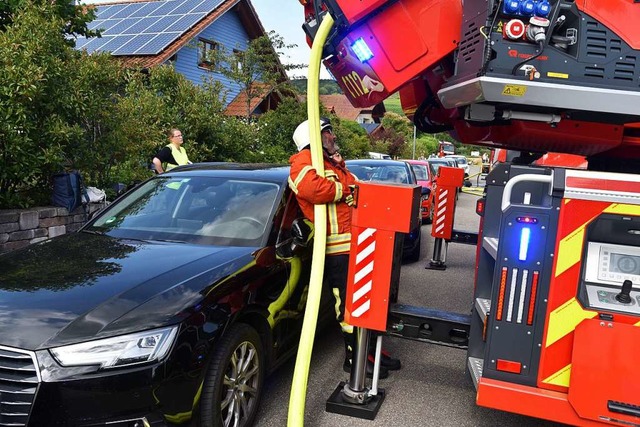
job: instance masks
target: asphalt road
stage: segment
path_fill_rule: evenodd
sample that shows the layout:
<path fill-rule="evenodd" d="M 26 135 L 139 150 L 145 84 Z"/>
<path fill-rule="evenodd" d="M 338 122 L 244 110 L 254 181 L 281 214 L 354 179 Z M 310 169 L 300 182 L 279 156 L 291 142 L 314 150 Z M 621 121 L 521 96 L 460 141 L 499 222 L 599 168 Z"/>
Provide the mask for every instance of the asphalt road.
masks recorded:
<path fill-rule="evenodd" d="M 305 426 L 365 426 L 369 427 L 388 426 L 440 426 L 472 427 L 488 426 L 550 427 L 561 425 L 541 420 L 475 406 L 475 388 L 465 373 L 466 351 L 391 337 L 384 338 L 384 346 L 402 361 L 403 369 L 390 373 L 388 378 L 380 381 L 379 386 L 385 389 L 386 397 L 375 420 L 371 421 L 325 412 L 325 403 L 340 381 L 349 379 L 342 369 L 344 353 L 341 335 L 337 327 L 322 332 L 316 337 L 307 389 L 305 416 Z M 433 255 L 431 225 L 422 225 L 422 258 L 419 262 L 402 265 L 399 302 L 467 314 L 472 308 L 475 253 L 475 246 L 459 244 L 449 244 L 445 271 L 425 270 L 425 266 Z M 287 424 L 289 395 L 295 360 L 290 360 L 267 379 L 265 392 L 256 425 L 260 427 L 281 427 Z M 463 193 L 459 196 L 454 228 L 461 230 L 477 231 L 479 219 L 475 213 L 476 196 Z"/>

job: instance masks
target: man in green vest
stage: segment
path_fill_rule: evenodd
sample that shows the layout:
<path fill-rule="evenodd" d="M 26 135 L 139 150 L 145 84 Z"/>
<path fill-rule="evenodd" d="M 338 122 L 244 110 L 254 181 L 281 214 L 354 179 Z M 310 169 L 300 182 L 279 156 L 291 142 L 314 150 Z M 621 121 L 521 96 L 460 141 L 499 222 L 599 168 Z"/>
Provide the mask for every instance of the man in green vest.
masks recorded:
<path fill-rule="evenodd" d="M 183 142 L 182 132 L 178 129 L 173 128 L 167 133 L 169 144 L 162 148 L 153 159 L 153 163 L 155 167 L 155 171 L 159 174 L 172 169 L 180 165 L 191 164 L 185 150 L 182 146 Z"/>

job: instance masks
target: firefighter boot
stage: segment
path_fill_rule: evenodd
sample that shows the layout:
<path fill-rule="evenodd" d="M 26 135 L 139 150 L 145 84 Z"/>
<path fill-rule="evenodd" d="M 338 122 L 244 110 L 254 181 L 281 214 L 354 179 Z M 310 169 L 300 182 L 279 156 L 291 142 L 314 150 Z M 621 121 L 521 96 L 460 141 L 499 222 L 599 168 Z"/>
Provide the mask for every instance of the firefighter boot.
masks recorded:
<path fill-rule="evenodd" d="M 390 353 L 383 347 L 381 351 L 381 358 L 380 365 L 388 370 L 393 371 L 401 369 L 401 361 L 397 358 L 392 357 Z M 368 358 L 372 363 L 375 359 L 376 339 L 376 334 L 372 334 L 369 349 Z"/>

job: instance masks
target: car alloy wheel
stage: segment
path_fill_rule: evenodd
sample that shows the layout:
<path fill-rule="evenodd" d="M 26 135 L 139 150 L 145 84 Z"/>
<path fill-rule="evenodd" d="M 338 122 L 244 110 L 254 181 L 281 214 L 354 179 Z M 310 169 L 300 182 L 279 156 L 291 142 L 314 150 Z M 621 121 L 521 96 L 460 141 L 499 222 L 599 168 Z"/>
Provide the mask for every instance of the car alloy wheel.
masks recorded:
<path fill-rule="evenodd" d="M 249 426 L 253 423 L 261 397 L 265 371 L 262 343 L 256 331 L 246 324 L 236 324 L 229 328 L 216 347 L 204 384 L 201 403 L 202 413 L 202 426 L 212 427 L 225 426 Z"/>

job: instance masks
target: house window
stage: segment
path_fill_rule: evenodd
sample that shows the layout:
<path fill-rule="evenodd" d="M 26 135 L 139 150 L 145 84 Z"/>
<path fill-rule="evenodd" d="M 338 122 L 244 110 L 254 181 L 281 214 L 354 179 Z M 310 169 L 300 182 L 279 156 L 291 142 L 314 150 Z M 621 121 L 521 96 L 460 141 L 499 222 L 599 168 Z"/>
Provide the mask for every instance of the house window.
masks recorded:
<path fill-rule="evenodd" d="M 198 39 L 198 66 L 209 69 L 213 68 L 214 64 L 215 51 L 218 49 L 218 44 L 215 42 L 203 39 Z"/>
<path fill-rule="evenodd" d="M 234 71 L 239 72 L 243 71 L 242 70 L 243 62 L 243 58 L 244 52 L 239 50 L 234 49 L 233 51 L 234 59 L 234 63 L 232 64 Z"/>

